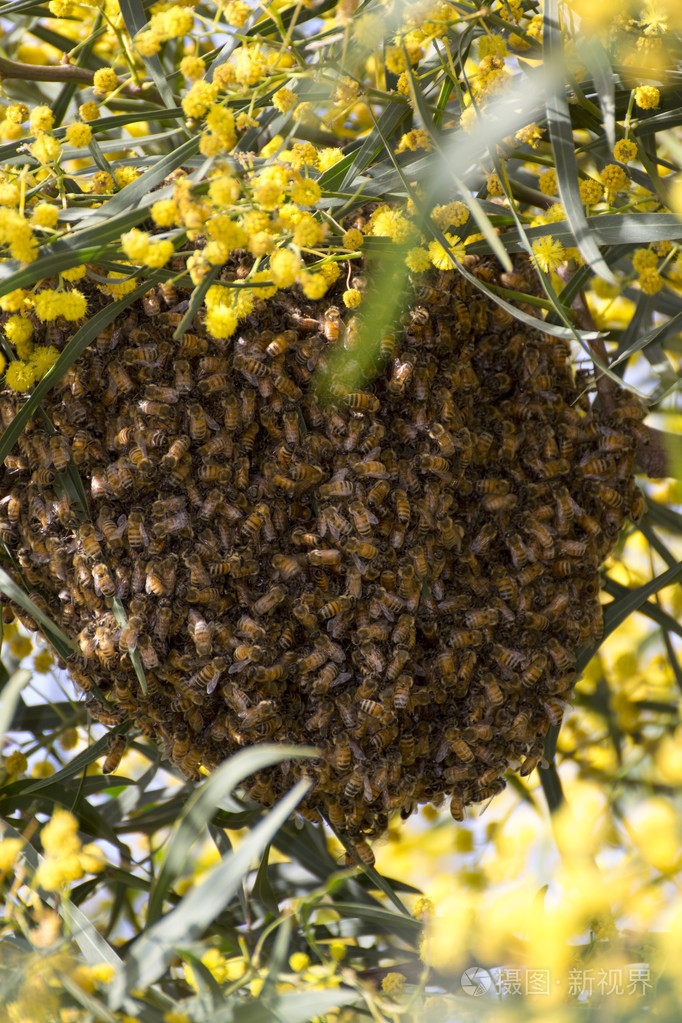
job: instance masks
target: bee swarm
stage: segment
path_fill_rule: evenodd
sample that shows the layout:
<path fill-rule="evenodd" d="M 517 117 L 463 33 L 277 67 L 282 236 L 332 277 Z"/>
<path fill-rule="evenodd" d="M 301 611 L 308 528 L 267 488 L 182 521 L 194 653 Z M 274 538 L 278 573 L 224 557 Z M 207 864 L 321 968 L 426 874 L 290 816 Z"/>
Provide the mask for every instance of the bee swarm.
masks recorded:
<path fill-rule="evenodd" d="M 632 477 L 634 439 L 643 410 L 623 392 L 612 415 L 599 415 L 578 392 L 564 342 L 527 330 L 451 271 L 417 286 L 400 325 L 383 333 L 373 378 L 350 389 L 342 377 L 332 384 L 330 402 L 321 401 L 313 384 L 338 336 L 351 354 L 357 334 L 326 307 L 280 293 L 245 321 L 241 335 L 222 342 L 197 331 L 171 341 L 180 317 L 172 287 L 147 298 L 96 340 L 42 404 L 57 433 L 36 416 L 3 467 L 0 529 L 15 562 L 14 575 L 80 646 L 69 667 L 95 715 L 108 722 L 129 715 L 191 779 L 244 746 L 263 741 L 313 744 L 317 759 L 288 762 L 250 779 L 249 795 L 267 806 L 304 774 L 315 782 L 300 809 L 314 820 L 322 812 L 370 861 L 369 839 L 384 831 L 394 810 L 407 817 L 420 803 L 450 798 L 453 817 L 504 788 L 503 774 L 511 765 L 527 776 L 538 761 L 549 723 L 559 723 L 575 679 L 575 650 L 600 637 L 599 566 L 612 548 L 626 514 L 641 515 L 643 501 Z M 90 519 L 78 515 L 59 482 L 72 459 L 88 494 Z M 479 262 L 472 271 L 489 281 L 530 288 L 528 265 L 518 260 L 513 275 L 500 274 L 496 264 Z M 4 391 L 0 408 L 6 426 L 26 399 Z M 143 695 L 131 662 L 136 649 L 145 668 L 147 692 Z M 110 605 L 115 594 L 125 607 L 129 625 L 119 628 Z"/>

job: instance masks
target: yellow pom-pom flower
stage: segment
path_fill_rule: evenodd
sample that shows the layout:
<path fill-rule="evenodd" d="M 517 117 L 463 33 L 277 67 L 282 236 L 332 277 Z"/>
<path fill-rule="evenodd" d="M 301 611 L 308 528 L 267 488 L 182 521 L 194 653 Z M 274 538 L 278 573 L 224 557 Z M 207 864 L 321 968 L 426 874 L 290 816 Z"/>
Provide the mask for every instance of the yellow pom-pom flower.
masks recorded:
<path fill-rule="evenodd" d="M 532 245 L 533 252 L 540 268 L 545 272 L 549 272 L 561 264 L 565 259 L 565 250 L 562 244 L 550 235 L 548 235 L 534 241 Z"/>
<path fill-rule="evenodd" d="M 89 121 L 97 119 L 99 116 L 99 106 L 94 100 L 90 100 L 79 106 L 78 111 L 79 115 L 83 121 Z"/>
<path fill-rule="evenodd" d="M 660 100 L 660 93 L 659 89 L 653 86 L 640 86 L 634 90 L 635 102 L 642 109 L 653 109 L 659 106 Z"/>
<path fill-rule="evenodd" d="M 29 391 L 35 382 L 35 368 L 22 360 L 15 360 L 8 365 L 5 374 L 5 380 L 8 387 L 13 390 L 19 393 L 23 393 Z"/>
<path fill-rule="evenodd" d="M 112 93 L 118 86 L 118 77 L 112 68 L 102 68 L 95 71 L 93 78 L 93 87 L 96 95 L 106 95 Z"/>
<path fill-rule="evenodd" d="M 405 258 L 405 262 L 409 270 L 415 273 L 422 273 L 429 269 L 431 262 L 428 252 L 422 247 L 418 246 L 409 250 Z"/>
<path fill-rule="evenodd" d="M 586 206 L 594 205 L 602 199 L 604 190 L 601 184 L 597 181 L 591 178 L 579 180 L 579 189 L 581 200 Z"/>
<path fill-rule="evenodd" d="M 538 186 L 540 191 L 544 194 L 550 196 L 558 195 L 558 188 L 555 168 L 551 168 L 543 172 L 538 179 Z"/>
<path fill-rule="evenodd" d="M 318 183 L 305 177 L 292 187 L 290 192 L 292 200 L 300 205 L 311 206 L 318 202 L 321 196 L 321 190 Z"/>
<path fill-rule="evenodd" d="M 645 268 L 640 274 L 637 282 L 644 294 L 652 295 L 661 290 L 664 284 L 664 280 L 660 273 L 654 268 Z"/>
<path fill-rule="evenodd" d="M 617 141 L 613 149 L 613 154 L 616 160 L 627 163 L 635 159 L 638 153 L 638 146 L 631 140 L 622 139 Z"/>
<path fill-rule="evenodd" d="M 69 144 L 78 147 L 88 146 L 92 138 L 92 130 L 88 124 L 78 122 L 68 126 L 66 130 L 66 139 Z"/>
<path fill-rule="evenodd" d="M 343 299 L 344 305 L 348 308 L 356 308 L 362 303 L 362 292 L 356 288 L 351 288 L 343 292 Z"/>
<path fill-rule="evenodd" d="M 28 766 L 28 761 L 26 756 L 22 751 L 16 750 L 6 758 L 4 766 L 9 775 L 14 776 L 24 775 Z"/>
<path fill-rule="evenodd" d="M 48 203 L 39 203 L 34 207 L 31 222 L 34 226 L 43 227 L 50 229 L 56 229 L 58 222 L 58 210 L 56 206 Z"/>
<path fill-rule="evenodd" d="M 8 318 L 5 324 L 4 330 L 7 337 L 10 342 L 15 345 L 24 343 L 31 340 L 33 333 L 33 326 L 31 322 L 28 318 L 18 315 L 13 315 Z"/>
<path fill-rule="evenodd" d="M 33 108 L 30 114 L 29 121 L 30 130 L 36 135 L 51 131 L 54 123 L 54 116 L 52 110 L 47 105 L 40 105 Z"/>
<path fill-rule="evenodd" d="M 630 178 L 622 167 L 615 164 L 608 164 L 603 169 L 601 173 L 601 178 L 606 196 L 609 201 L 618 193 L 627 189 L 630 184 Z"/>

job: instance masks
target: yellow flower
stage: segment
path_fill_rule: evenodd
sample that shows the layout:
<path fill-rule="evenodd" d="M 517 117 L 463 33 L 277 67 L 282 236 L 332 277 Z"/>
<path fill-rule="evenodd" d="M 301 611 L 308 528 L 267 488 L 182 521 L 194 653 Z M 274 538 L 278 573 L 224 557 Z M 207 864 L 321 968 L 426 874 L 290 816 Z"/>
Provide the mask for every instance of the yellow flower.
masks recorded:
<path fill-rule="evenodd" d="M 27 121 L 29 117 L 29 107 L 22 103 L 15 103 L 8 107 L 5 112 L 5 118 L 15 124 L 21 124 Z"/>
<path fill-rule="evenodd" d="M 289 959 L 289 966 L 293 972 L 300 972 L 306 969 L 310 964 L 310 959 L 308 955 L 302 952 L 292 953 Z"/>
<path fill-rule="evenodd" d="M 59 745 L 63 750 L 68 751 L 75 748 L 79 740 L 79 736 L 78 729 L 72 727 L 64 730 L 59 737 L 58 741 Z"/>
<path fill-rule="evenodd" d="M 118 86 L 118 79 L 116 74 L 112 68 L 104 68 L 96 70 L 93 77 L 93 87 L 96 95 L 105 95 L 114 91 Z"/>
<path fill-rule="evenodd" d="M 607 199 L 610 201 L 618 192 L 623 191 L 629 187 L 630 183 L 630 179 L 624 169 L 615 164 L 609 164 L 604 167 L 601 173 L 601 178 Z"/>
<path fill-rule="evenodd" d="M 0 874 L 12 870 L 19 854 L 24 844 L 22 839 L 18 838 L 8 838 L 0 841 Z"/>
<path fill-rule="evenodd" d="M 400 140 L 395 152 L 399 154 L 407 150 L 414 151 L 418 149 L 423 149 L 427 151 L 433 150 L 433 144 L 427 132 L 422 129 L 415 129 L 403 135 Z"/>
<path fill-rule="evenodd" d="M 342 243 L 343 247 L 350 250 L 354 250 L 360 248 L 364 242 L 364 237 L 361 231 L 355 228 L 352 228 L 345 232 L 342 238 Z"/>
<path fill-rule="evenodd" d="M 446 251 L 444 247 L 437 241 L 430 242 L 428 249 L 429 257 L 431 262 L 436 268 L 444 270 L 452 269 L 454 265 L 452 261 L 451 254 L 456 260 L 461 261 L 466 253 L 465 243 L 460 239 L 446 232 L 445 236 L 449 243 L 450 252 Z"/>
<path fill-rule="evenodd" d="M 664 284 L 664 279 L 655 268 L 645 268 L 640 274 L 638 278 L 638 283 L 643 293 L 651 295 L 655 294 L 660 291 Z"/>
<path fill-rule="evenodd" d="M 194 83 L 182 100 L 181 104 L 186 117 L 201 118 L 213 104 L 215 99 L 216 91 L 215 85 L 202 80 Z"/>
<path fill-rule="evenodd" d="M 173 200 L 167 199 L 165 200 L 159 200 L 153 204 L 150 211 L 152 219 L 157 226 L 162 227 L 170 227 L 175 223 L 178 215 L 178 206 Z"/>
<path fill-rule="evenodd" d="M 405 976 L 397 972 L 390 972 L 383 977 L 382 982 L 382 990 L 385 994 L 394 999 L 398 998 L 404 992 L 405 984 Z"/>
<path fill-rule="evenodd" d="M 70 282 L 82 279 L 86 273 L 86 266 L 81 264 L 80 266 L 75 266 L 69 269 L 61 271 L 61 276 L 64 281 Z"/>
<path fill-rule="evenodd" d="M 35 371 L 34 367 L 20 360 L 15 360 L 8 365 L 5 374 L 5 381 L 8 387 L 16 392 L 23 393 L 29 391 L 35 381 Z"/>
<path fill-rule="evenodd" d="M 30 130 L 36 135 L 51 131 L 54 121 L 54 116 L 50 107 L 43 105 L 34 107 L 30 114 L 29 123 Z"/>
<path fill-rule="evenodd" d="M 49 822 L 41 828 L 41 841 L 46 855 L 61 856 L 79 852 L 81 847 L 81 843 L 77 833 L 78 829 L 78 820 L 71 812 L 61 808 L 56 808 Z"/>
<path fill-rule="evenodd" d="M 515 133 L 515 138 L 518 142 L 527 144 L 532 148 L 538 148 L 542 140 L 544 129 L 540 128 L 535 122 L 521 129 Z"/>
<path fill-rule="evenodd" d="M 637 248 L 632 255 L 632 259 L 633 269 L 640 274 L 643 270 L 653 268 L 657 266 L 658 258 L 655 252 L 649 248 Z"/>
<path fill-rule="evenodd" d="M 300 258 L 288 249 L 279 249 L 270 256 L 270 270 L 273 281 L 281 288 L 285 288 L 291 286 L 294 282 L 300 266 Z"/>
<path fill-rule="evenodd" d="M 0 122 L 0 137 L 12 141 L 19 139 L 23 133 L 22 127 L 6 118 Z"/>
<path fill-rule="evenodd" d="M 15 776 L 21 775 L 26 772 L 28 765 L 28 761 L 24 753 L 18 750 L 8 755 L 5 761 L 5 768 L 10 775 Z"/>
<path fill-rule="evenodd" d="M 94 843 L 88 843 L 81 851 L 79 855 L 80 864 L 84 872 L 94 874 L 99 873 L 104 870 L 107 861 L 101 849 Z"/>
<path fill-rule="evenodd" d="M 252 12 L 252 8 L 243 0 L 228 0 L 227 3 L 221 4 L 223 16 L 227 24 L 231 25 L 238 28 L 243 26 Z"/>
<path fill-rule="evenodd" d="M 588 178 L 579 180 L 579 189 L 581 200 L 585 205 L 594 205 L 600 201 L 603 195 L 603 188 L 601 184 L 592 178 Z"/>
<path fill-rule="evenodd" d="M 14 206 L 18 204 L 20 196 L 20 190 L 17 184 L 13 182 L 0 183 L 0 205 L 5 206 Z"/>
<path fill-rule="evenodd" d="M 58 140 L 53 137 L 42 133 L 30 147 L 31 154 L 41 163 L 45 164 L 49 163 L 57 157 L 60 148 Z"/>
<path fill-rule="evenodd" d="M 88 124 L 79 122 L 69 125 L 66 130 L 66 139 L 69 144 L 78 147 L 88 146 L 92 138 L 92 130 Z"/>
<path fill-rule="evenodd" d="M 558 188 L 555 168 L 552 168 L 543 172 L 538 179 L 538 186 L 540 191 L 544 194 L 550 196 L 558 195 Z"/>
<path fill-rule="evenodd" d="M 635 101 L 638 106 L 643 109 L 652 109 L 658 107 L 660 100 L 660 93 L 659 89 L 653 86 L 640 86 L 634 90 Z"/>
<path fill-rule="evenodd" d="M 99 116 L 99 108 L 97 104 L 93 99 L 79 106 L 78 113 L 82 120 L 87 121 L 96 120 Z"/>
<path fill-rule="evenodd" d="M 123 188 L 134 181 L 140 176 L 140 172 L 137 168 L 130 166 L 122 166 L 116 168 L 114 172 L 115 181 L 119 188 Z"/>
<path fill-rule="evenodd" d="M 565 260 L 565 251 L 563 246 L 550 235 L 548 235 L 534 241 L 532 245 L 533 252 L 540 267 L 544 272 L 549 272 L 557 267 Z"/>
<path fill-rule="evenodd" d="M 31 221 L 33 225 L 52 229 L 56 229 L 58 222 L 58 208 L 52 204 L 46 203 L 39 203 L 33 209 Z"/>
<path fill-rule="evenodd" d="M 205 70 L 205 66 L 203 61 L 200 57 L 194 56 L 185 56 L 180 63 L 180 72 L 187 81 L 193 81 L 203 77 Z"/>
<path fill-rule="evenodd" d="M 212 203 L 217 206 L 229 205 L 237 201 L 239 194 L 239 182 L 229 174 L 225 174 L 211 180 L 209 187 L 209 196 Z"/>
<path fill-rule="evenodd" d="M 347 953 L 347 947 L 342 941 L 332 941 L 329 946 L 330 956 L 334 962 L 339 962 L 344 959 Z"/>
<path fill-rule="evenodd" d="M 345 290 L 342 297 L 345 306 L 348 308 L 356 308 L 361 304 L 362 298 L 362 292 L 358 289 L 352 288 Z"/>
<path fill-rule="evenodd" d="M 294 228 L 293 240 L 296 245 L 302 248 L 312 248 L 322 240 L 324 232 L 322 227 L 313 217 L 308 214 L 303 214 L 301 218 Z"/>
<path fill-rule="evenodd" d="M 616 160 L 624 163 L 628 163 L 636 158 L 638 151 L 637 145 L 631 140 L 622 139 L 617 141 L 613 149 L 613 154 Z"/>
<path fill-rule="evenodd" d="M 281 112 L 285 113 L 295 108 L 298 102 L 298 97 L 292 90 L 282 87 L 272 96 L 272 103 L 275 108 Z"/>
<path fill-rule="evenodd" d="M 59 352 L 55 346 L 36 346 L 33 350 L 29 361 L 34 366 L 35 370 L 36 379 L 40 379 L 53 367 L 59 356 Z"/>
<path fill-rule="evenodd" d="M 305 296 L 314 301 L 318 300 L 323 297 L 328 289 L 329 284 L 322 273 L 314 274 L 307 272 L 299 274 L 297 280 L 302 289 Z"/>
<path fill-rule="evenodd" d="M 33 326 L 31 322 L 28 318 L 18 315 L 11 315 L 5 323 L 4 331 L 9 341 L 15 345 L 24 343 L 30 340 L 33 334 Z"/>
<path fill-rule="evenodd" d="M 416 900 L 412 910 L 412 916 L 417 919 L 431 919 L 435 914 L 435 907 L 431 899 L 422 895 Z"/>
<path fill-rule="evenodd" d="M 428 252 L 423 248 L 419 246 L 409 250 L 405 258 L 405 262 L 409 270 L 415 273 L 422 273 L 429 269 L 431 263 Z"/>
<path fill-rule="evenodd" d="M 318 202 L 321 196 L 321 190 L 318 183 L 308 178 L 303 178 L 291 188 L 290 193 L 292 200 L 300 205 L 311 206 Z"/>
<path fill-rule="evenodd" d="M 451 226 L 461 226 L 469 219 L 469 211 L 466 205 L 461 202 L 457 201 L 444 205 L 436 206 L 431 213 L 431 218 L 442 231 Z"/>

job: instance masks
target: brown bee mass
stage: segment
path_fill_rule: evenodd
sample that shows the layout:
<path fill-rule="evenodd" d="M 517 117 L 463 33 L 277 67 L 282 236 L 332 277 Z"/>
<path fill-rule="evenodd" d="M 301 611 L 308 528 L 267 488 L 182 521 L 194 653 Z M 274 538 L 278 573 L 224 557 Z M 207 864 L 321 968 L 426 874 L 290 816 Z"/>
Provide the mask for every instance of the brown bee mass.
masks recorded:
<path fill-rule="evenodd" d="M 69 666 L 94 715 L 108 722 L 129 715 L 191 779 L 249 744 L 267 741 L 313 744 L 319 757 L 285 764 L 251 778 L 249 793 L 267 805 L 303 774 L 314 780 L 301 811 L 315 820 L 322 811 L 369 862 L 367 839 L 382 833 L 395 810 L 407 817 L 419 804 L 450 797 L 453 817 L 505 787 L 501 776 L 511 766 L 528 775 L 539 759 L 548 726 L 559 722 L 575 679 L 575 650 L 602 634 L 598 571 L 629 511 L 642 514 L 641 496 L 632 477 L 635 431 L 643 412 L 625 393 L 611 416 L 600 415 L 578 394 L 565 343 L 511 322 L 452 270 L 419 285 L 401 322 L 383 332 L 372 372 L 348 385 L 337 378 L 324 402 L 314 384 L 336 344 L 346 345 L 351 365 L 360 325 L 345 326 L 337 308 L 279 295 L 243 324 L 242 333 L 225 342 L 207 337 L 200 324 L 174 343 L 176 290 L 167 288 L 102 334 L 43 403 L 56 435 L 36 418 L 3 468 L 0 531 L 15 560 L 15 574 L 77 642 L 80 652 Z M 71 506 L 58 480 L 72 460 L 89 495 L 89 521 Z M 24 399 L 7 391 L 0 398 L 5 425 Z M 147 693 L 143 695 L 130 660 L 137 649 L 146 673 Z M 111 611 L 112 596 L 119 597 L 129 618 L 122 630 Z M 483 262 L 473 271 L 497 280 L 496 266 Z"/>

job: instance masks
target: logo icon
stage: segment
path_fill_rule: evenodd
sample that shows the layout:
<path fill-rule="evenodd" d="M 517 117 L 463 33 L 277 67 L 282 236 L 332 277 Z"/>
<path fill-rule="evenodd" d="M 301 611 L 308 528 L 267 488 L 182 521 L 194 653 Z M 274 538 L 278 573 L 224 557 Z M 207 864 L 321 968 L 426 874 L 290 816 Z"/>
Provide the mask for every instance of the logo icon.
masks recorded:
<path fill-rule="evenodd" d="M 473 997 L 479 997 L 485 995 L 493 988 L 494 984 L 493 980 L 489 972 L 483 968 L 479 967 L 471 967 L 462 974 L 461 981 L 461 985 L 464 992 Z"/>

